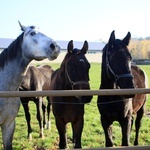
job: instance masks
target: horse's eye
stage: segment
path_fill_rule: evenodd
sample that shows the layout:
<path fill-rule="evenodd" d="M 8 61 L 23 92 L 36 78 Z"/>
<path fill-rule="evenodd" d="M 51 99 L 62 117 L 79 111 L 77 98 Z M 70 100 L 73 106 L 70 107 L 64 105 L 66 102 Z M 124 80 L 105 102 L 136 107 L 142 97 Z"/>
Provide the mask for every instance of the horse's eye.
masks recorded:
<path fill-rule="evenodd" d="M 36 34 L 34 31 L 29 34 L 32 35 L 32 36 Z"/>

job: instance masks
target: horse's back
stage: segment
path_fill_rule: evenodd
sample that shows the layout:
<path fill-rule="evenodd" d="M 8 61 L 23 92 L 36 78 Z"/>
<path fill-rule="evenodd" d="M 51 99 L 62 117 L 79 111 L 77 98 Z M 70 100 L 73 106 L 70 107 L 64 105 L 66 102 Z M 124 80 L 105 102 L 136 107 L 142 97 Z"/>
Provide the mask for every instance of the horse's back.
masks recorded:
<path fill-rule="evenodd" d="M 44 65 L 40 66 L 37 66 L 39 67 L 33 66 L 29 66 L 29 67 L 20 86 L 20 90 L 48 90 L 49 88 L 50 83 L 50 79 L 51 75 L 54 71 L 52 67 L 48 65 Z"/>
<path fill-rule="evenodd" d="M 132 73 L 134 77 L 134 81 L 136 86 L 136 88 L 146 88 L 148 87 L 147 76 L 145 72 L 139 67 L 134 65 L 132 65 L 131 68 Z M 136 94 L 132 101 L 133 107 L 133 113 L 135 113 L 144 105 L 146 101 L 146 96 L 148 95 L 144 94 Z"/>
<path fill-rule="evenodd" d="M 50 77 L 51 75 L 54 71 L 54 70 L 51 66 L 47 65 L 42 65 L 37 67 L 46 77 Z"/>

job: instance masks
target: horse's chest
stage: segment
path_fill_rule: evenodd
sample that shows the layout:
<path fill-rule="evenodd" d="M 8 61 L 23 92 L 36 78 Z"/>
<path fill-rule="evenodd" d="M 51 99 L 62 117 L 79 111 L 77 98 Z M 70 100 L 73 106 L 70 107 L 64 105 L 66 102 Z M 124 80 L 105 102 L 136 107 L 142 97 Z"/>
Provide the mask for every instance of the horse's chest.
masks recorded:
<path fill-rule="evenodd" d="M 14 66 L 9 64 L 9 65 L 6 66 L 5 69 L 1 70 L 0 73 L 0 84 L 1 82 L 0 86 L 0 90 L 2 91 L 7 90 L 16 90 L 19 86 L 20 82 L 22 81 L 23 73 L 20 72 L 22 71 L 15 68 L 14 67 Z"/>
<path fill-rule="evenodd" d="M 53 106 L 53 110 L 55 117 L 60 119 L 63 120 L 65 121 L 63 122 L 69 123 L 67 122 L 72 122 L 81 117 L 84 115 L 84 106 L 79 104 L 63 104 L 59 105 L 55 104 L 57 105 Z"/>
<path fill-rule="evenodd" d="M 3 99 L 5 98 L 0 98 L 0 124 L 1 124 L 8 120 L 12 120 L 16 117 L 20 107 L 20 99 L 18 98 L 7 98 Z"/>
<path fill-rule="evenodd" d="M 104 104 L 106 105 L 102 104 L 104 105 L 99 105 L 99 109 L 101 114 L 102 115 L 108 118 L 111 118 L 112 120 L 116 120 L 116 121 L 120 119 L 120 118 L 124 118 L 128 116 L 129 114 L 131 117 L 132 113 L 132 105 L 131 101 L 127 101 L 126 99 L 126 102 L 122 101 L 115 102 Z"/>

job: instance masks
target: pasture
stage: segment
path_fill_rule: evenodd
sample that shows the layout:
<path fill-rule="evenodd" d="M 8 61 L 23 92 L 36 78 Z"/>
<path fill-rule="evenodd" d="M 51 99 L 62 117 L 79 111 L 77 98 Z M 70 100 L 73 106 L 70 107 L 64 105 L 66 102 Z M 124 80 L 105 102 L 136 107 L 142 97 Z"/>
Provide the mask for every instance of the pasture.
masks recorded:
<path fill-rule="evenodd" d="M 31 121 L 33 129 L 33 137 L 32 141 L 28 141 L 27 136 L 27 127 L 23 108 L 21 104 L 21 106 L 18 115 L 16 119 L 16 127 L 14 135 L 13 144 L 13 148 L 16 150 L 45 150 L 56 149 L 58 145 L 58 135 L 57 130 L 55 126 L 55 123 L 53 114 L 51 112 L 51 131 L 46 129 L 44 130 L 45 138 L 46 139 L 41 139 L 37 136 L 39 136 L 39 130 L 38 123 L 36 117 L 36 107 L 34 103 L 30 102 Z M 97 104 L 97 96 L 94 96 L 90 104 L 86 104 L 85 107 L 85 117 L 84 115 L 85 120 L 84 127 L 82 135 L 82 148 L 101 148 L 105 146 L 104 142 L 105 144 L 104 132 L 101 125 L 100 120 L 100 115 L 98 111 Z M 150 111 L 150 96 L 148 96 L 147 102 L 145 106 L 145 114 L 142 120 L 142 125 L 140 129 L 139 140 L 140 145 L 150 145 L 150 117 L 147 115 Z M 100 81 L 100 64 L 98 63 L 91 63 L 90 76 L 90 82 L 91 88 L 92 90 L 99 89 Z M 118 146 L 121 144 L 121 128 L 119 127 L 117 122 L 116 121 L 113 125 L 113 132 L 114 130 L 113 138 L 115 145 Z M 67 127 L 68 141 L 68 145 L 70 150 L 72 147 L 71 141 L 72 137 L 71 136 L 72 134 L 70 128 L 71 130 L 70 124 L 69 123 Z M 144 66 L 140 66 L 146 73 L 149 78 L 149 88 L 150 86 L 150 68 L 149 64 Z M 134 125 L 131 134 L 130 146 L 131 145 L 133 145 L 134 137 L 135 133 L 134 130 Z M 58 63 L 49 63 L 54 69 L 58 68 L 60 64 Z M 1 142 L 0 140 L 1 144 L 2 146 L 2 140 Z M 38 63 L 35 64 L 38 65 Z M 1 136 L 0 139 L 2 139 Z"/>

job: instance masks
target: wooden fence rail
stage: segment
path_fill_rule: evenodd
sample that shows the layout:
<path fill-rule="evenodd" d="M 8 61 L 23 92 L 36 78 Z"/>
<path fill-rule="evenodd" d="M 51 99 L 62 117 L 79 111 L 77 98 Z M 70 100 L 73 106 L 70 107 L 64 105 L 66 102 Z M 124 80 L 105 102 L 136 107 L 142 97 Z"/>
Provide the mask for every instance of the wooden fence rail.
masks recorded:
<path fill-rule="evenodd" d="M 137 89 L 111 89 L 95 90 L 56 90 L 40 91 L 0 91 L 0 97 L 37 97 L 44 96 L 42 97 L 47 96 L 81 96 L 98 95 L 122 95 L 139 94 L 150 94 L 150 88 L 139 88 Z"/>
<path fill-rule="evenodd" d="M 138 94 L 150 94 L 150 88 L 139 88 L 137 89 L 112 89 L 94 90 L 58 90 L 40 91 L 0 91 L 0 97 L 38 97 L 43 96 L 41 97 L 48 96 L 80 96 L 97 95 L 121 95 Z M 93 149 L 96 150 L 150 150 L 150 146 L 130 146 L 128 147 L 119 147 L 103 148 Z"/>

